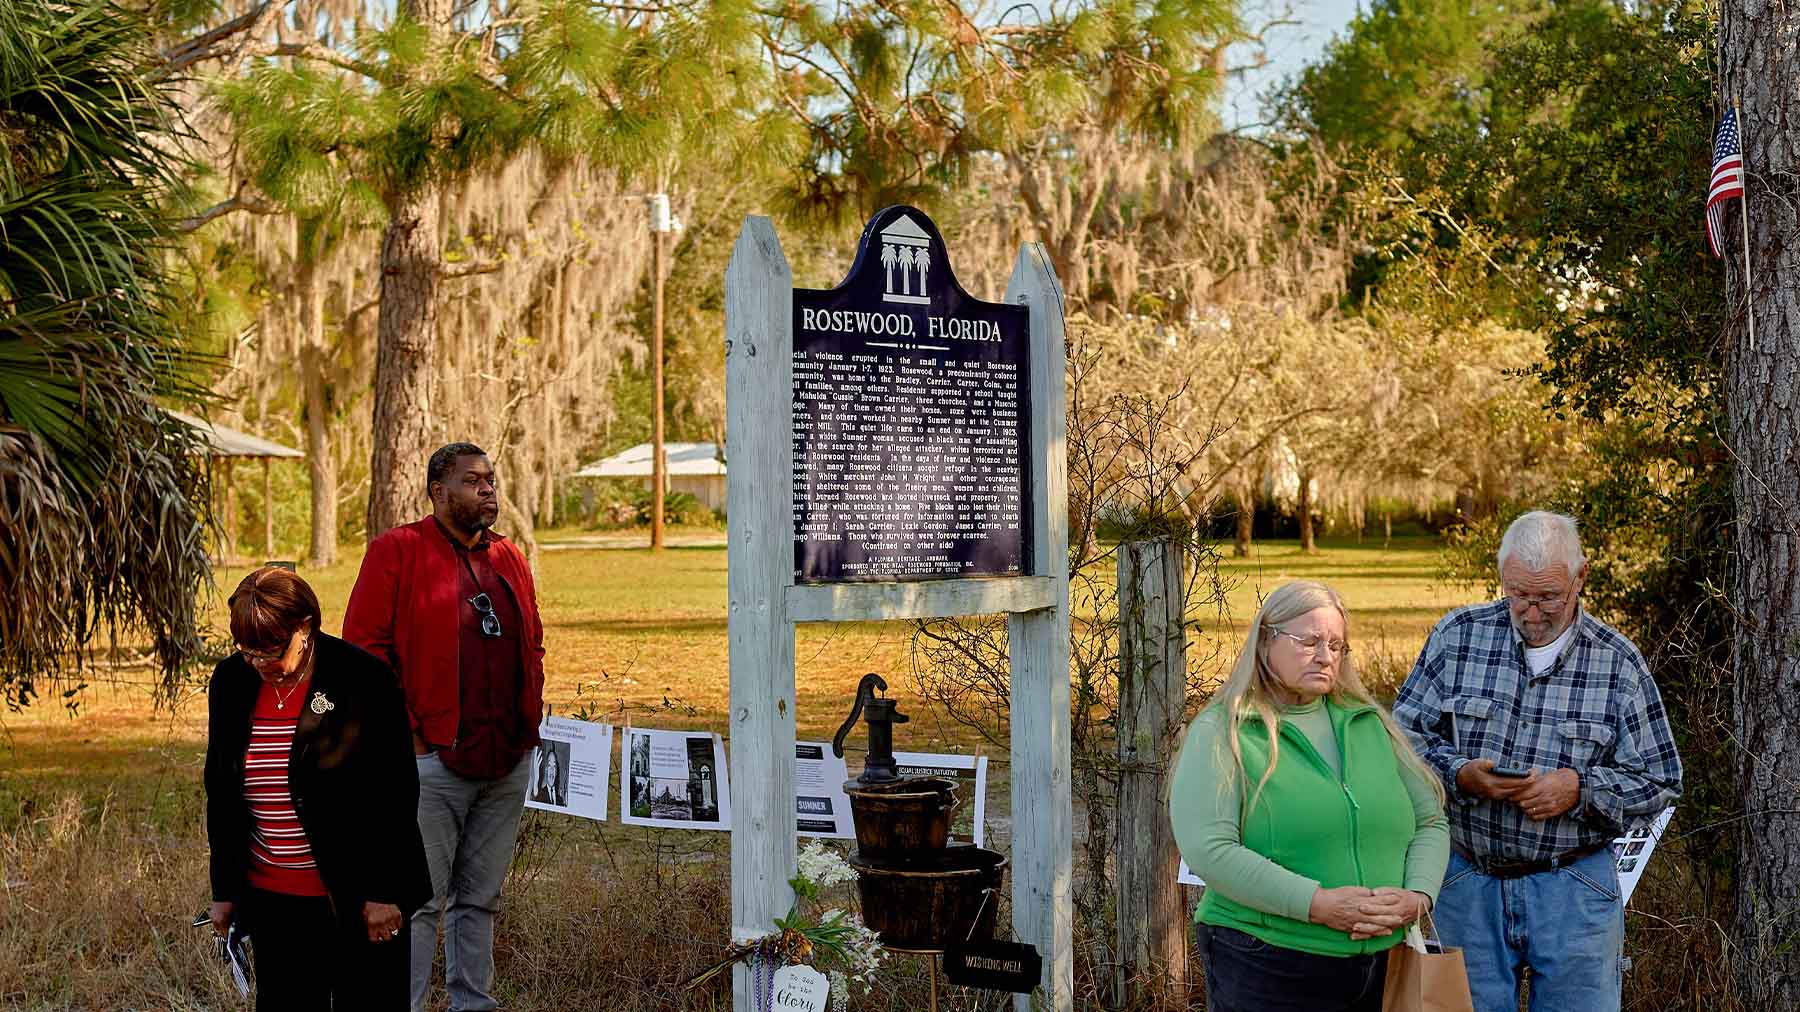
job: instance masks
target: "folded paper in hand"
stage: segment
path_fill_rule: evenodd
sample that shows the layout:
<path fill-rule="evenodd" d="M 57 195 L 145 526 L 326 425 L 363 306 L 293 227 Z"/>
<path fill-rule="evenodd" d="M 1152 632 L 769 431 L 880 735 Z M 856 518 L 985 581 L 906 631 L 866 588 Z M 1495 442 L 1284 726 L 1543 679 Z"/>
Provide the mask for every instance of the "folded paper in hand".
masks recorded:
<path fill-rule="evenodd" d="M 235 919 L 230 926 L 226 936 L 217 940 L 220 957 L 226 962 L 230 970 L 233 982 L 241 997 L 248 997 L 250 993 L 250 969 L 246 945 L 249 940 L 249 935 L 241 930 Z"/>

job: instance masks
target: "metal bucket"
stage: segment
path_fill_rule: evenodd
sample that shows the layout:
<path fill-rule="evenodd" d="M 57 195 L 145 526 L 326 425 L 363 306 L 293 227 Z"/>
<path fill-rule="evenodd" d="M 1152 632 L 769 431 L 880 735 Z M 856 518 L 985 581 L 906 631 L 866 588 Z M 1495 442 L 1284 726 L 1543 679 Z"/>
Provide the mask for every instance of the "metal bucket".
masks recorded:
<path fill-rule="evenodd" d="M 949 942 L 988 941 L 993 937 L 1007 860 L 1000 852 L 969 846 L 956 846 L 936 853 L 933 865 L 879 863 L 853 853 L 849 863 L 857 871 L 864 923 L 879 934 L 883 945 L 900 949 L 941 950 Z"/>
<path fill-rule="evenodd" d="M 877 861 L 927 862 L 947 846 L 952 815 L 956 806 L 956 782 L 940 777 L 922 777 L 871 785 L 847 786 L 859 852 L 866 859 Z"/>

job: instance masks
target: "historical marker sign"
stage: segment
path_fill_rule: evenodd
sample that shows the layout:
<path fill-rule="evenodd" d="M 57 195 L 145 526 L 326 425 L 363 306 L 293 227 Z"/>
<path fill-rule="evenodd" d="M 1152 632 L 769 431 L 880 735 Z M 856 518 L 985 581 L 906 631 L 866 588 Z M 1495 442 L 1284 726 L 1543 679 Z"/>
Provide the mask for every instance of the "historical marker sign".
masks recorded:
<path fill-rule="evenodd" d="M 1074 1008 L 1068 571 L 1063 294 L 1043 246 L 1026 243 L 1013 263 L 1004 306 L 979 302 L 954 285 L 938 230 L 912 208 L 889 208 L 870 221 L 849 279 L 831 292 L 798 292 L 770 220 L 746 218 L 725 276 L 725 338 L 729 456 L 729 617 L 733 800 L 741 809 L 774 814 L 796 810 L 795 624 L 1005 614 L 1011 670 L 1013 932 L 1041 956 L 1042 977 L 1034 993 L 1015 995 L 1014 1012 L 1070 1012 Z M 792 821 L 745 819 L 732 832 L 732 941 L 761 939 L 789 908 L 797 852 Z M 769 994 L 741 962 L 732 972 L 735 1012 L 764 1012 Z M 1005 953 L 981 949 L 972 969 L 1031 975 Z"/>
<path fill-rule="evenodd" d="M 927 216 L 913 207 L 897 206 L 878 212 L 866 226 L 849 277 L 833 290 L 793 290 L 793 486 L 795 577 L 798 582 L 885 581 L 1030 574 L 1031 570 L 1029 329 L 1026 308 L 976 300 L 956 283 L 941 234 Z"/>

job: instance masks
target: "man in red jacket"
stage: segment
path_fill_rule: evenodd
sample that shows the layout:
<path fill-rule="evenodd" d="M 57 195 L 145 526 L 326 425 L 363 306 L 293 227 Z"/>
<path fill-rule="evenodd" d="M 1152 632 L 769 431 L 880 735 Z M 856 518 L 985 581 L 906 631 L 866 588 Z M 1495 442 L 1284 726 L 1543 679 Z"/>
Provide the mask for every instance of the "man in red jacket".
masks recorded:
<path fill-rule="evenodd" d="M 370 542 L 345 614 L 344 638 L 389 661 L 404 690 L 420 780 L 418 820 L 426 848 L 434 896 L 411 918 L 412 1009 L 421 1012 L 425 1003 L 442 918 L 447 988 L 452 1012 L 494 1010 L 493 916 L 517 836 L 529 772 L 528 754 L 537 743 L 543 684 L 543 632 L 528 564 L 516 547 L 490 530 L 498 514 L 497 478 L 486 453 L 471 443 L 452 443 L 433 452 L 427 467 L 433 515 L 387 532 Z"/>

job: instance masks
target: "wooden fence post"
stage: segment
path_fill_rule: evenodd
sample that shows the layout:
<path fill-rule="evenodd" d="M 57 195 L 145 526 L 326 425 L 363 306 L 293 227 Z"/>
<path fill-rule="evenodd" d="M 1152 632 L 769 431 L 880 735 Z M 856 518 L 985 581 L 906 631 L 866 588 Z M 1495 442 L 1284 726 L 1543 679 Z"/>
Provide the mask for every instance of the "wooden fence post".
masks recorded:
<path fill-rule="evenodd" d="M 261 460 L 264 524 L 264 561 L 273 561 L 275 557 L 274 522 L 274 508 L 270 458 L 265 456 Z"/>
<path fill-rule="evenodd" d="M 232 565 L 237 560 L 237 498 L 234 471 L 235 459 L 230 456 L 222 456 L 223 479 L 225 484 L 224 513 L 221 527 L 224 546 L 221 555 L 221 562 L 225 565 Z"/>
<path fill-rule="evenodd" d="M 1066 417 L 1063 293 L 1044 246 L 1033 242 L 1020 249 L 1007 290 L 1006 302 L 1030 308 L 1030 395 L 1033 508 L 1032 566 L 1036 574 L 1055 580 L 1051 607 L 1009 615 L 1013 852 L 1012 856 L 1014 932 L 1019 941 L 1036 946 L 1044 961 L 1043 1004 L 1034 1007 L 1032 995 L 1015 995 L 1016 1012 L 1069 1012 L 1073 1009 L 1071 719 Z"/>
<path fill-rule="evenodd" d="M 1117 962 L 1114 997 L 1121 1007 L 1186 1008 L 1188 932 L 1181 892 L 1176 883 L 1180 860 L 1162 793 L 1184 708 L 1186 682 L 1184 553 L 1166 538 L 1120 544 L 1117 562 L 1117 596 L 1120 619 L 1117 756 L 1120 766 L 1117 812 L 1116 888 Z"/>
<path fill-rule="evenodd" d="M 796 868 L 794 771 L 795 714 L 795 633 L 785 605 L 794 567 L 792 520 L 792 275 L 770 219 L 751 215 L 743 224 L 725 275 L 728 497 L 728 626 L 730 694 L 730 780 L 733 814 L 731 841 L 733 941 L 746 942 L 772 932 L 774 918 L 785 915 L 793 897 L 788 882 Z M 733 970 L 735 1012 L 754 1010 L 749 967 L 741 961 Z"/>

